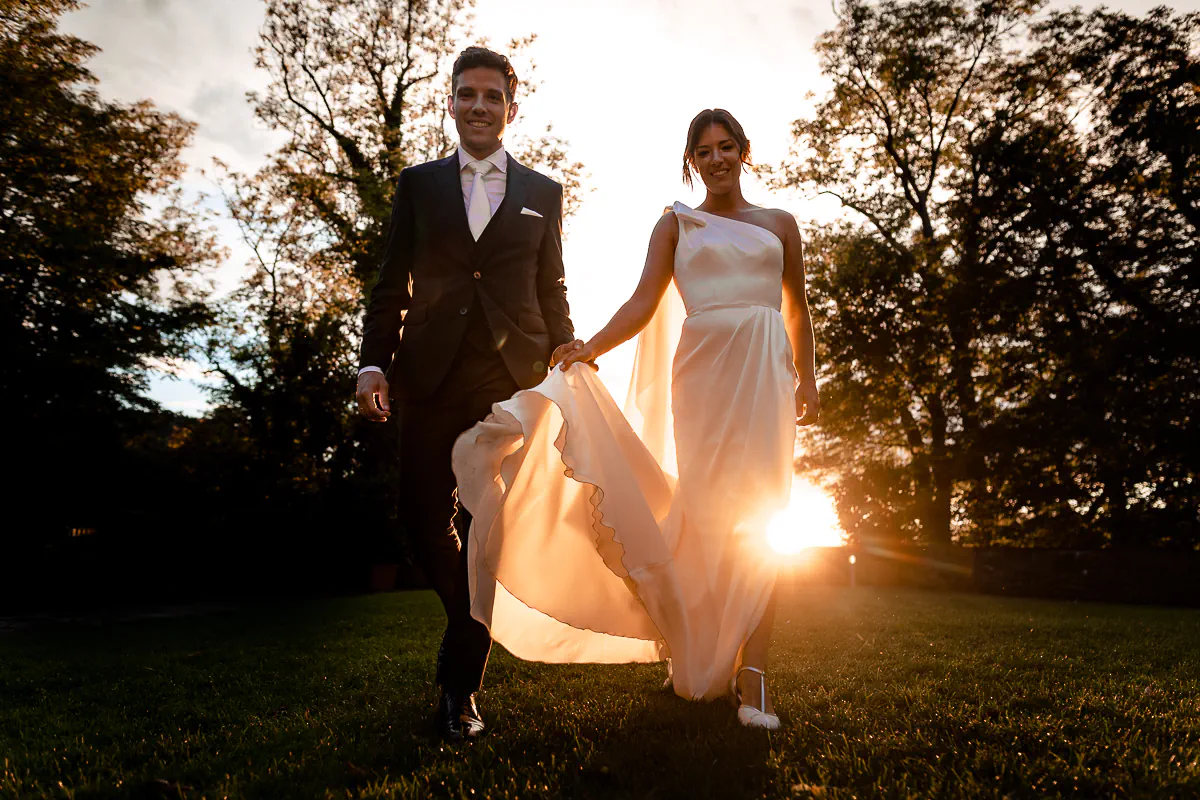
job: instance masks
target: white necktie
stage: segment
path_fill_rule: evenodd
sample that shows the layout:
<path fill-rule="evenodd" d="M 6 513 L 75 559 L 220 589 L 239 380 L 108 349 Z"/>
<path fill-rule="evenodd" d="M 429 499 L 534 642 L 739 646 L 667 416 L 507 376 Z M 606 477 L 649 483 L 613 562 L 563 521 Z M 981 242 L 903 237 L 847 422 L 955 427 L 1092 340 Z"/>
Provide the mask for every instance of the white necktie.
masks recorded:
<path fill-rule="evenodd" d="M 490 203 L 485 186 L 484 176 L 493 166 L 490 162 L 476 160 L 467 164 L 474 172 L 467 217 L 470 229 L 474 239 L 478 240 L 489 222 L 492 215 Z"/>

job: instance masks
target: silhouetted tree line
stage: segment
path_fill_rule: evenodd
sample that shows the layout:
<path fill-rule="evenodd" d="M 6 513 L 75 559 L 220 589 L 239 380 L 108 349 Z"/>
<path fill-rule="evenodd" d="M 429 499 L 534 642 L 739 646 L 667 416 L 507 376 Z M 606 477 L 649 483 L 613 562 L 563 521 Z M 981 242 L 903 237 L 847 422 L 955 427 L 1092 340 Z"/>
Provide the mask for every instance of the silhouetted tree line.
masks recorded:
<path fill-rule="evenodd" d="M 817 46 L 831 89 L 794 129 L 795 153 L 771 172 L 777 186 L 834 195 L 847 210 L 844 223 L 809 230 L 810 291 L 818 332 L 826 412 L 798 467 L 824 477 L 837 497 L 842 523 L 859 540 L 1066 546 L 1199 546 L 1196 302 L 1200 287 L 1200 17 L 1157 9 L 1142 19 L 1104 10 L 1045 13 L 1033 2 L 950 0 L 916 3 L 847 1 Z M 269 0 L 256 58 L 269 87 L 248 97 L 260 121 L 283 135 L 284 145 L 252 176 L 216 168 L 221 195 L 252 256 L 248 277 L 231 297 L 213 300 L 196 277 L 222 257 L 212 231 L 176 189 L 192 125 L 148 105 L 105 102 L 84 64 L 95 49 L 55 27 L 75 0 L 0 0 L 0 324 L 4 325 L 2 388 L 12 480 L 5 571 L 64 549 L 71 530 L 90 530 L 164 582 L 242 565 L 279 565 L 279 580 L 302 581 L 297 564 L 348 575 L 369 560 L 399 558 L 394 493 L 395 427 L 360 424 L 351 405 L 360 310 L 380 259 L 392 188 L 401 168 L 450 152 L 443 114 L 449 62 L 469 37 L 469 0 Z M 143 395 L 153 364 L 196 357 L 220 378 L 203 419 L 168 413 Z M 515 143 L 519 157 L 556 175 L 578 202 L 582 170 L 550 132 Z"/>
<path fill-rule="evenodd" d="M 190 336 L 210 326 L 215 314 L 193 279 L 219 255 L 215 241 L 174 189 L 183 168 L 179 156 L 194 126 L 147 104 L 123 105 L 102 101 L 84 64 L 96 48 L 56 30 L 57 17 L 77 4 L 66 0 L 2 0 L 0 7 L 0 322 L 0 395 L 5 463 L 3 545 L 0 551 L 0 586 L 10 587 L 29 567 L 29 560 L 74 531 L 130 528 L 162 512 L 158 492 L 162 485 L 142 453 L 144 440 L 154 438 L 153 451 L 169 447 L 176 419 L 143 397 L 150 362 L 187 356 Z"/>
<path fill-rule="evenodd" d="M 1109 11 L 1037 13 L 1037 3 L 1003 0 L 865 3 L 840 3 L 839 24 L 817 44 L 824 72 L 834 85 L 810 118 L 795 122 L 795 156 L 775 174 L 778 184 L 831 193 L 850 213 L 840 227 L 812 230 L 810 260 L 826 402 L 824 420 L 800 466 L 832 475 L 843 525 L 859 539 L 898 538 L 936 545 L 952 542 L 1070 547 L 1200 546 L 1200 435 L 1195 424 L 1200 388 L 1197 303 L 1200 293 L 1200 18 L 1159 8 L 1140 19 Z"/>

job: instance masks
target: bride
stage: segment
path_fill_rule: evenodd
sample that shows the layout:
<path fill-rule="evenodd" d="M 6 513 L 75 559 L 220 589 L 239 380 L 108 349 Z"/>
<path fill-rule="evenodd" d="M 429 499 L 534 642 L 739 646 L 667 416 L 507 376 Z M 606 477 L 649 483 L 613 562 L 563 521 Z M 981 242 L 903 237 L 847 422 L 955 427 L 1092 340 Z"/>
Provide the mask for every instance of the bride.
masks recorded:
<path fill-rule="evenodd" d="M 651 236 L 645 268 L 634 294 L 591 340 L 579 342 L 542 384 L 493 407 L 493 414 L 460 437 L 452 454 L 461 503 L 474 515 L 468 553 L 473 615 L 516 657 L 552 662 L 668 662 L 669 681 L 678 695 L 696 700 L 733 693 L 742 725 L 771 729 L 780 726 L 766 683 L 767 654 L 774 616 L 777 564 L 766 545 L 765 523 L 788 504 L 796 426 L 814 423 L 819 413 L 812 328 L 805 296 L 801 238 L 791 214 L 749 204 L 741 193 L 742 167 L 751 164 L 749 140 L 735 117 L 720 108 L 702 111 L 691 123 L 682 165 L 686 184 L 699 175 L 708 193 L 696 210 L 677 202 L 659 221 Z M 623 414 L 587 364 L 640 332 L 633 378 Z"/>

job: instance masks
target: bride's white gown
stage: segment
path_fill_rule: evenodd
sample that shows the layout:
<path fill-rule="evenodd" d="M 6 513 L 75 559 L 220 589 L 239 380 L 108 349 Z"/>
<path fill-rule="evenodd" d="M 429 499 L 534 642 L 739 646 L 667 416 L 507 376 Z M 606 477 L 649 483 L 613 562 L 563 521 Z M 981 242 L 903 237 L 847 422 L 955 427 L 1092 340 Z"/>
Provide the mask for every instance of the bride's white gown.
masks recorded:
<path fill-rule="evenodd" d="M 671 658 L 675 692 L 688 698 L 712 698 L 728 692 L 741 648 L 762 617 L 775 583 L 778 566 L 766 543 L 766 522 L 787 504 L 791 485 L 795 422 L 793 357 L 781 314 L 783 245 L 773 233 L 750 224 L 674 205 L 680 228 L 674 264 L 674 284 L 641 337 L 624 415 L 590 368 L 582 365 L 552 372 L 542 384 L 493 407 L 493 414 L 460 437 L 452 453 L 460 500 L 474 516 L 468 552 L 473 616 L 489 627 L 494 639 L 519 658 L 551 662 L 645 662 Z"/>

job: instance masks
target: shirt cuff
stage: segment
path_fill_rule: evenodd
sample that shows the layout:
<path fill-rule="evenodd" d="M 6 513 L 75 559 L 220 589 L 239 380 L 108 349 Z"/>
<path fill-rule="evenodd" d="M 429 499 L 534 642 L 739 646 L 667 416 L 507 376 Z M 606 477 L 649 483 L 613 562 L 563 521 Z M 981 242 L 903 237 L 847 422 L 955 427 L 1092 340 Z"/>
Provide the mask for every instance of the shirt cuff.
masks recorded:
<path fill-rule="evenodd" d="M 385 374 L 383 370 L 376 366 L 367 366 L 362 368 L 358 371 L 358 375 L 360 378 L 363 374 L 371 372 L 376 372 L 381 374 Z"/>

